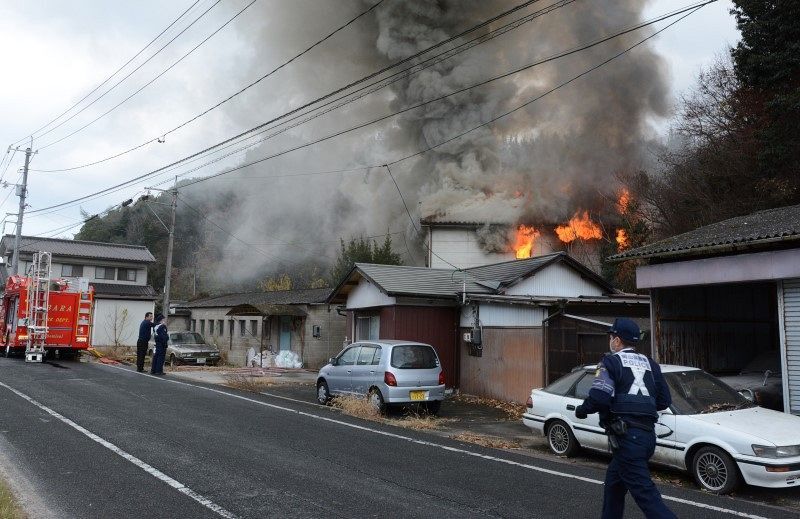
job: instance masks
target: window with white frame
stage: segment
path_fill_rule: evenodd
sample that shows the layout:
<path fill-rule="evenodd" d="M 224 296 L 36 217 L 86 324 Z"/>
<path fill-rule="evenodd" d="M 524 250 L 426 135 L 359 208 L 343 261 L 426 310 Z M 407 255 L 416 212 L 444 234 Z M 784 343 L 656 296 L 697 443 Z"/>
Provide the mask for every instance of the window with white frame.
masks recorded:
<path fill-rule="evenodd" d="M 83 266 L 79 265 L 63 264 L 61 270 L 61 277 L 79 277 L 83 276 Z"/>
<path fill-rule="evenodd" d="M 379 339 L 380 322 L 378 314 L 371 316 L 360 316 L 356 318 L 355 340 L 375 340 Z"/>
<path fill-rule="evenodd" d="M 134 282 L 137 278 L 137 270 L 128 268 L 118 268 L 117 271 L 117 280 L 126 281 L 130 281 Z"/>
<path fill-rule="evenodd" d="M 95 279 L 111 280 L 115 280 L 116 269 L 113 267 L 95 267 Z"/>

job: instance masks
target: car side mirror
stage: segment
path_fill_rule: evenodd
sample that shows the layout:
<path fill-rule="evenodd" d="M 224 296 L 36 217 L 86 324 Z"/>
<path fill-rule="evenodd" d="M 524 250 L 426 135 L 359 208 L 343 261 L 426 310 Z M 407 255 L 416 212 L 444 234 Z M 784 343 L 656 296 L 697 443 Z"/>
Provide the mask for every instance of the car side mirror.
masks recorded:
<path fill-rule="evenodd" d="M 330 357 L 328 360 L 329 364 L 336 366 L 337 364 L 337 358 L 335 357 Z"/>

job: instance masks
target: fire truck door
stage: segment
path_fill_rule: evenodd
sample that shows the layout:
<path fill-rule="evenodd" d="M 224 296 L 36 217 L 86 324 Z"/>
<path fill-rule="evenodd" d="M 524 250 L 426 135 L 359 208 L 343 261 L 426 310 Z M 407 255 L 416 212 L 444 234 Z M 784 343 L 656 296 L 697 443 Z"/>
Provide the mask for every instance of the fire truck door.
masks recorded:
<path fill-rule="evenodd" d="M 6 329 L 3 331 L 6 345 L 14 334 L 12 333 L 16 330 L 17 322 L 17 315 L 18 303 L 19 299 L 16 298 L 11 301 L 6 310 L 5 321 L 6 325 Z"/>

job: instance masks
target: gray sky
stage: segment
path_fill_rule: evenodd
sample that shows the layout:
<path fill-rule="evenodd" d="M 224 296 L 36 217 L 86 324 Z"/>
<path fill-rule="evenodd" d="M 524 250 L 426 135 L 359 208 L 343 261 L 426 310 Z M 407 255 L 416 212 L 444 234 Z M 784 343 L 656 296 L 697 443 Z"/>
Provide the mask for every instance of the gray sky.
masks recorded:
<path fill-rule="evenodd" d="M 4 71 L 0 85 L 0 150 L 49 121 L 87 93 L 148 42 L 193 2 L 186 0 L 121 2 L 42 0 L 37 1 L 5 0 L 0 6 L 0 61 Z M 351 16 L 327 4 L 314 21 L 286 15 L 290 0 L 258 0 L 280 8 L 254 7 L 140 94 L 79 134 L 40 151 L 33 159 L 32 170 L 62 168 L 95 160 L 155 137 L 202 110 L 264 73 L 270 67 L 301 49 L 269 48 L 267 54 L 276 57 L 273 64 L 252 63 L 257 53 L 253 41 L 270 43 L 269 32 L 259 41 L 250 32 L 265 29 L 253 20 L 253 14 L 268 12 L 274 17 L 263 25 L 276 31 L 292 31 L 296 23 L 313 35 L 322 35 Z M 100 165 L 71 172 L 51 173 L 32 171 L 29 180 L 29 203 L 32 210 L 72 199 L 157 168 L 243 130 L 262 118 L 261 108 L 279 109 L 298 105 L 304 85 L 292 85 L 303 77 L 290 71 L 274 78 L 281 88 L 267 81 L 214 113 L 170 136 L 161 144 L 152 144 L 139 151 Z M 673 98 L 691 86 L 698 71 L 739 39 L 727 0 L 706 7 L 657 38 L 653 46 L 668 64 Z M 145 67 L 96 104 L 65 125 L 35 141 L 34 148 L 42 147 L 99 116 L 177 59 L 249 2 L 245 0 L 224 0 Z M 44 234 L 80 220 L 79 206 L 49 214 L 25 216 L 24 234 Z M 143 191 L 143 187 L 170 178 L 166 175 L 83 204 L 82 209 L 93 214 Z M 655 0 L 648 3 L 647 18 L 693 3 L 688 1 Z M 18 200 L 11 187 L 0 189 L 3 213 L 16 211 Z M 2 180 L 16 183 L 23 154 L 15 155 Z M 665 132 L 669 121 L 652 121 L 655 130 Z M 347 64 L 331 63 L 331 70 L 347 70 Z M 202 0 L 197 7 L 202 10 L 211 5 L 211 0 Z M 217 170 L 206 168 L 196 175 L 212 173 Z M 78 227 L 61 233 L 69 237 Z M 276 98 L 270 92 L 281 92 L 285 97 Z M 326 74 L 312 81 L 326 81 Z"/>

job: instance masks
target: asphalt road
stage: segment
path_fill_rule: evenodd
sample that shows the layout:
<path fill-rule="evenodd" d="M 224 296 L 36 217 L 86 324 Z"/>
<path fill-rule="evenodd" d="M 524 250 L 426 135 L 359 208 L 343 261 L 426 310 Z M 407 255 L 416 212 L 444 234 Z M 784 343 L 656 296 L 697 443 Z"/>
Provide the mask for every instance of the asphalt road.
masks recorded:
<path fill-rule="evenodd" d="M 346 417 L 334 411 L 270 397 L 139 374 L 124 368 L 84 363 L 26 364 L 19 359 L 0 358 L 0 467 L 32 517 L 84 518 L 205 517 L 597 517 L 602 499 L 602 469 L 537 459 L 452 441 L 445 438 Z M 790 511 L 675 487 L 661 488 L 678 517 L 789 517 Z M 643 517 L 629 498 L 627 517 Z"/>

